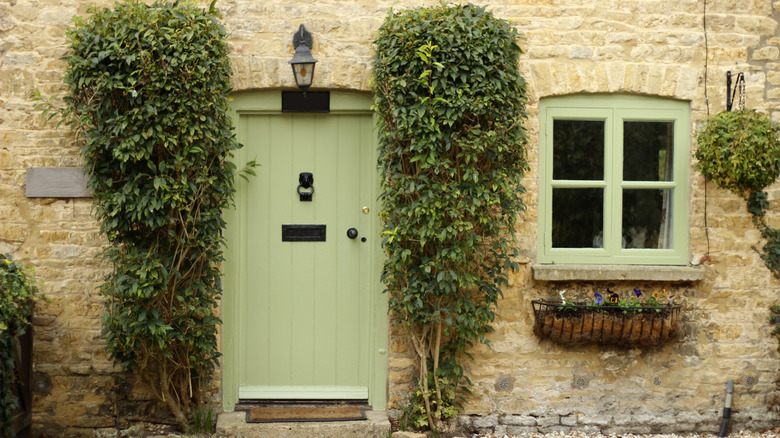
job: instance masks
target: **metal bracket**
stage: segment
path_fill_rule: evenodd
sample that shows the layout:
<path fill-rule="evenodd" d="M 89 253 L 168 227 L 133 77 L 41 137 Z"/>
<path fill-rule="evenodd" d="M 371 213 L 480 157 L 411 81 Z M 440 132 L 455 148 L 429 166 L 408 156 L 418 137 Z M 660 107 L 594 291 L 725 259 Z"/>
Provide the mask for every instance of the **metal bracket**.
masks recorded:
<path fill-rule="evenodd" d="M 739 109 L 745 109 L 745 102 L 746 98 L 744 73 L 738 73 L 736 76 L 736 83 L 734 88 L 732 91 L 732 75 L 731 71 L 727 71 L 726 76 L 727 81 L 726 110 L 731 112 L 734 101 L 734 98 L 739 90 Z"/>
<path fill-rule="evenodd" d="M 313 40 L 312 36 L 305 28 L 303 24 L 301 24 L 298 31 L 294 33 L 293 38 L 293 47 L 296 48 L 301 45 L 305 45 L 311 50 L 313 45 Z"/>

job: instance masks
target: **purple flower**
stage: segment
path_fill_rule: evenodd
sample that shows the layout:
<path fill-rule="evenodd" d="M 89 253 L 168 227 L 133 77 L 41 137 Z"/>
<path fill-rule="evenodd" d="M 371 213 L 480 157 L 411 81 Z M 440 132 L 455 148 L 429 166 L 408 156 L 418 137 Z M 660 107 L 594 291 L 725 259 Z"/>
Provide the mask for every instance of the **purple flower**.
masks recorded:
<path fill-rule="evenodd" d="M 598 305 L 601 305 L 603 301 L 603 298 L 601 294 L 597 293 L 594 294 L 596 299 L 595 303 Z"/>
<path fill-rule="evenodd" d="M 610 295 L 610 303 L 613 304 L 618 304 L 619 300 L 619 295 L 616 293 L 612 293 L 614 294 Z"/>
<path fill-rule="evenodd" d="M 640 290 L 635 288 L 634 290 L 633 288 L 633 292 L 637 295 L 635 296 L 640 297 L 642 296 L 642 294 Z"/>

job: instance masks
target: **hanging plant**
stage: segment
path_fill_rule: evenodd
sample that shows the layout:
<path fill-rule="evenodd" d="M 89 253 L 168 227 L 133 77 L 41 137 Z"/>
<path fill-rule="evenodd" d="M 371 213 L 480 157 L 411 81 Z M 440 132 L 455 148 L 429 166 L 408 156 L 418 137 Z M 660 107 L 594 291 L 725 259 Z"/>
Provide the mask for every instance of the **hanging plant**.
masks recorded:
<path fill-rule="evenodd" d="M 738 111 L 725 111 L 707 119 L 704 128 L 698 132 L 697 139 L 699 147 L 694 156 L 699 160 L 698 169 L 707 179 L 714 182 L 720 187 L 731 190 L 746 198 L 751 192 L 760 191 L 772 184 L 780 175 L 780 141 L 778 137 L 778 127 L 772 123 L 768 116 L 753 110 L 747 109 Z"/>
<path fill-rule="evenodd" d="M 698 149 L 694 156 L 699 160 L 697 167 L 704 176 L 722 188 L 728 189 L 742 196 L 747 202 L 748 211 L 753 215 L 753 221 L 767 242 L 760 252 L 762 258 L 775 277 L 780 278 L 780 231 L 769 226 L 766 220 L 766 212 L 769 207 L 764 189 L 775 182 L 780 174 L 780 129 L 765 114 L 749 109 L 737 111 L 725 111 L 707 119 L 704 126 L 697 135 Z"/>

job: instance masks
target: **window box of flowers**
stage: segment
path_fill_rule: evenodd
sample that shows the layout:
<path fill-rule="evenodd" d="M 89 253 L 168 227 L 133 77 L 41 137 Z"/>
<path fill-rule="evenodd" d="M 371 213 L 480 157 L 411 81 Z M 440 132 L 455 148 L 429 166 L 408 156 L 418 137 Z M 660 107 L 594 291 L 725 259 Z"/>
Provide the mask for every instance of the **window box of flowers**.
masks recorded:
<path fill-rule="evenodd" d="M 538 336 L 562 344 L 604 344 L 634 347 L 658 345 L 679 336 L 681 329 L 680 306 L 673 303 L 662 301 L 662 293 L 654 292 L 650 297 L 644 298 L 640 289 L 634 289 L 635 298 L 621 299 L 619 295 L 607 289 L 606 297 L 599 293 L 594 293 L 594 300 L 590 302 L 567 302 L 562 291 L 560 300 L 532 300 L 535 317 L 534 333 Z"/>

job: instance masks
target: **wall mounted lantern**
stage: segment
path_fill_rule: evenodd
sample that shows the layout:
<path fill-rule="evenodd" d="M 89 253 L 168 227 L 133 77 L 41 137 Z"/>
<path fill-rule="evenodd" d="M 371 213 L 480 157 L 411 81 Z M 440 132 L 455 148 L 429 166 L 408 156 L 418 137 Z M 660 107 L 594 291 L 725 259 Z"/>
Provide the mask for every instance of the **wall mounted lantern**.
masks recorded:
<path fill-rule="evenodd" d="M 296 84 L 300 88 L 305 92 L 311 85 L 313 80 L 315 65 L 317 61 L 312 55 L 310 50 L 313 42 L 311 34 L 305 28 L 303 24 L 301 24 L 298 31 L 293 35 L 293 45 L 295 49 L 295 53 L 293 57 L 288 63 L 291 64 Z"/>

